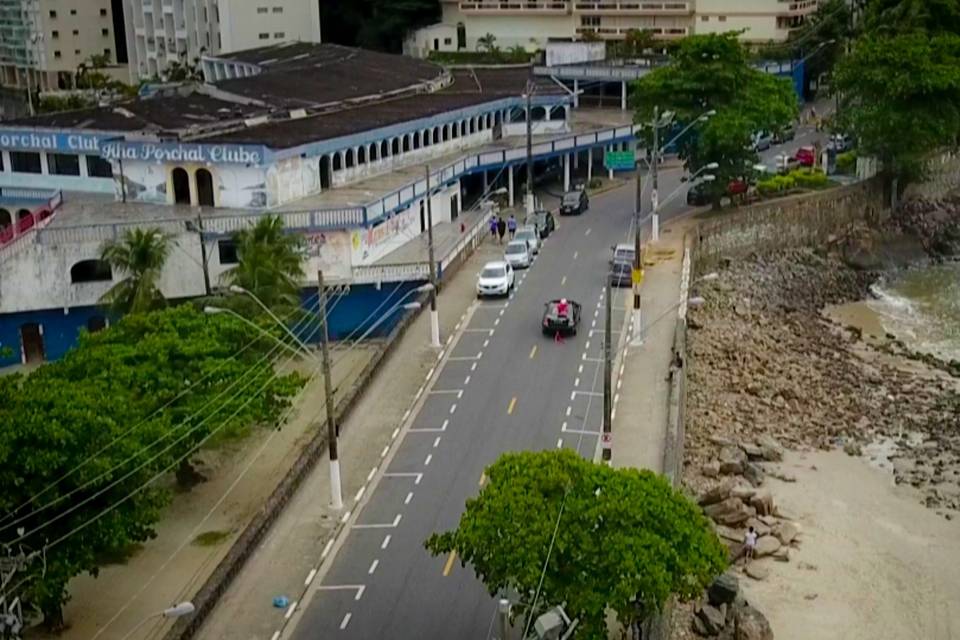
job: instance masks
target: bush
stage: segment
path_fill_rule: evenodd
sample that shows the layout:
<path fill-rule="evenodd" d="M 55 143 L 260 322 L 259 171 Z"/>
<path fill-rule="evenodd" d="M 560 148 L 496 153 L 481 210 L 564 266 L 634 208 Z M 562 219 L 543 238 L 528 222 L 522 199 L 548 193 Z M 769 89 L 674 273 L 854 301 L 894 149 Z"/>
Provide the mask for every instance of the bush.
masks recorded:
<path fill-rule="evenodd" d="M 855 172 L 857 156 L 856 150 L 838 154 L 836 158 L 836 172 L 842 174 L 851 174 Z"/>
<path fill-rule="evenodd" d="M 808 189 L 820 189 L 829 185 L 829 180 L 822 171 L 810 169 L 799 169 L 791 172 L 788 177 L 793 179 L 797 187 Z"/>
<path fill-rule="evenodd" d="M 590 189 L 600 189 L 603 185 L 603 179 L 594 177 L 590 180 L 587 186 Z"/>

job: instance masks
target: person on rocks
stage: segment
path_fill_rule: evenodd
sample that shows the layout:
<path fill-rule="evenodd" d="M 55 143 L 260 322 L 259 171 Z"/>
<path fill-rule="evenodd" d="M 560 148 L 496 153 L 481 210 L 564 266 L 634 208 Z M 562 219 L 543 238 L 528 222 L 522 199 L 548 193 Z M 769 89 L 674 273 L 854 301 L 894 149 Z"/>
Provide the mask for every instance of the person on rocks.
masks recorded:
<path fill-rule="evenodd" d="M 507 223 L 502 219 L 503 218 L 498 216 L 497 223 L 498 242 L 502 245 L 503 238 L 506 232 Z"/>
<path fill-rule="evenodd" d="M 754 558 L 758 537 L 757 533 L 752 525 L 746 533 L 744 539 L 744 552 L 745 564 L 747 564 Z"/>

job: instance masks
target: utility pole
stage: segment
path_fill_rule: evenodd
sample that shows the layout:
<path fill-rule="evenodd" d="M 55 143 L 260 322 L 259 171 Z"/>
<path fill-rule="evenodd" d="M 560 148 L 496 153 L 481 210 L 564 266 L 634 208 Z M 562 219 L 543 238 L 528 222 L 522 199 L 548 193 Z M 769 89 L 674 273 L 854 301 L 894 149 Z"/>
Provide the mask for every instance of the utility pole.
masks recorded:
<path fill-rule="evenodd" d="M 526 212 L 528 216 L 534 213 L 533 178 L 532 139 L 532 95 L 534 87 L 532 82 L 528 79 L 526 89 L 526 164 L 527 168 L 525 206 Z"/>
<path fill-rule="evenodd" d="M 633 308 L 632 319 L 634 336 L 641 336 L 641 298 L 639 275 L 642 271 L 642 228 L 641 223 L 642 201 L 643 182 L 639 164 L 635 163 L 636 169 L 636 188 L 634 222 L 634 259 L 632 279 L 633 295 Z"/>
<path fill-rule="evenodd" d="M 604 353 L 604 360 L 603 411 L 602 442 L 602 460 L 609 463 L 612 456 L 612 351 L 611 347 L 612 335 L 612 279 L 608 276 L 606 284 L 604 339 L 603 345 Z"/>
<path fill-rule="evenodd" d="M 205 295 L 209 297 L 212 293 L 211 283 L 209 274 L 207 250 L 203 233 L 204 233 L 204 228 L 202 218 L 202 214 L 198 212 L 197 217 L 198 234 L 200 242 L 202 267 L 205 290 Z"/>
<path fill-rule="evenodd" d="M 659 136 L 660 120 L 659 107 L 655 105 L 654 110 L 653 135 L 653 155 L 651 167 L 652 181 L 651 201 L 652 205 L 652 231 L 651 238 L 653 242 L 657 242 L 659 238 L 658 199 L 658 168 L 660 151 L 659 144 Z"/>
<path fill-rule="evenodd" d="M 504 598 L 500 598 L 498 604 L 499 630 L 499 635 L 495 640 L 507 640 L 507 635 L 509 628 L 510 603 L 508 599 Z"/>
<path fill-rule="evenodd" d="M 328 344 L 329 340 L 327 310 L 326 305 L 327 301 L 324 281 L 323 270 L 318 270 L 319 315 L 321 324 L 322 366 L 324 378 L 325 408 L 328 436 L 328 444 L 331 487 L 331 507 L 336 510 L 343 509 L 340 468 L 338 454 L 338 432 L 335 421 L 335 408 L 331 374 L 331 368 Z"/>
<path fill-rule="evenodd" d="M 434 250 L 432 215 L 432 202 L 430 182 L 430 165 L 426 166 L 426 201 L 428 241 L 428 253 L 430 282 L 433 286 L 430 292 L 431 341 L 431 345 L 435 348 L 441 348 L 440 336 L 439 321 L 436 298 L 437 296 L 437 280 Z"/>

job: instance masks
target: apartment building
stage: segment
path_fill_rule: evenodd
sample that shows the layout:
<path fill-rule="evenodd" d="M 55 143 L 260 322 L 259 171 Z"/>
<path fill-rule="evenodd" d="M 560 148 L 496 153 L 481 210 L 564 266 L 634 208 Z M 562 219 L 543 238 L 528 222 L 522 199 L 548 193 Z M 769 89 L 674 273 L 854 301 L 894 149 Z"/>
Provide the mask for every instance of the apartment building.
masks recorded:
<path fill-rule="evenodd" d="M 669 41 L 693 34 L 745 30 L 742 38 L 749 43 L 785 39 L 790 31 L 816 10 L 819 0 L 441 0 L 442 23 L 425 29 L 430 33 L 412 34 L 408 50 L 423 56 L 432 49 L 475 51 L 478 40 L 489 33 L 495 35 L 497 47 L 506 48 L 520 46 L 530 51 L 542 49 L 550 39 L 578 39 L 589 35 L 611 40 L 622 39 L 629 30 L 650 30 L 658 39 Z M 442 39 L 434 35 L 443 32 Z"/>
<path fill-rule="evenodd" d="M 203 55 L 215 55 L 290 41 L 320 42 L 319 0 L 123 0 L 131 73 L 136 78 L 146 78 L 158 75 L 172 62 L 185 59 L 191 61 Z"/>
<path fill-rule="evenodd" d="M 108 62 L 105 72 L 119 79 L 128 79 L 126 41 L 120 0 L 0 0 L 0 84 L 12 87 L 29 87 L 45 90 L 63 89 L 72 87 L 77 69 L 93 56 L 100 56 Z"/>

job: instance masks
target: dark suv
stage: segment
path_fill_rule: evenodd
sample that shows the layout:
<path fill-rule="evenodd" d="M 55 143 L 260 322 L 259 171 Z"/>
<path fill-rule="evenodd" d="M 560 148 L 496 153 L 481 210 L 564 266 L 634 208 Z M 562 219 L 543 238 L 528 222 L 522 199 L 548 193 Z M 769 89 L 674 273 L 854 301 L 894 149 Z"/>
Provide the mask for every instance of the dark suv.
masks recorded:
<path fill-rule="evenodd" d="M 555 229 L 555 219 L 551 212 L 544 210 L 537 210 L 532 215 L 527 217 L 527 223 L 535 226 L 541 239 L 547 238 Z"/>
<path fill-rule="evenodd" d="M 588 210 L 589 206 L 589 200 L 585 190 L 576 190 L 565 193 L 560 204 L 560 215 L 578 215 Z"/>

